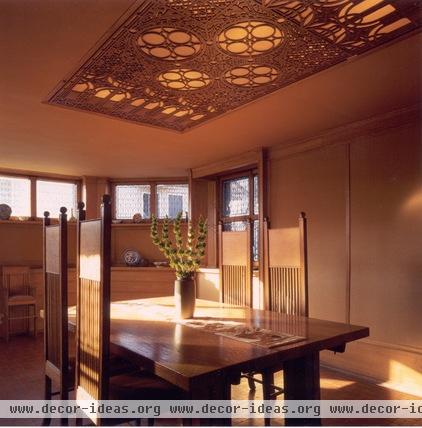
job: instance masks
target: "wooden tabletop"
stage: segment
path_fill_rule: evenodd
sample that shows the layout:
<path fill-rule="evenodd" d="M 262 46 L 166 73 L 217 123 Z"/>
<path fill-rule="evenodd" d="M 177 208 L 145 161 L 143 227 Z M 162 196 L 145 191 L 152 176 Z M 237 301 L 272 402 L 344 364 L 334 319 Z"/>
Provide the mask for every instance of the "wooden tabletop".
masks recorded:
<path fill-rule="evenodd" d="M 174 308 L 173 297 L 157 298 L 113 302 L 111 309 L 111 347 L 113 352 L 140 363 L 150 371 L 188 391 L 194 383 L 203 382 L 218 374 L 238 373 L 242 371 L 257 370 L 278 365 L 283 361 L 295 359 L 325 349 L 341 348 L 345 343 L 369 336 L 369 328 L 303 317 L 285 315 L 274 312 L 250 309 L 197 299 L 196 303 L 195 318 L 208 318 L 241 322 L 251 326 L 264 328 L 277 332 L 307 337 L 304 341 L 268 349 L 179 324 L 174 318 Z M 75 309 L 71 308 L 69 314 L 69 324 L 75 325 Z"/>

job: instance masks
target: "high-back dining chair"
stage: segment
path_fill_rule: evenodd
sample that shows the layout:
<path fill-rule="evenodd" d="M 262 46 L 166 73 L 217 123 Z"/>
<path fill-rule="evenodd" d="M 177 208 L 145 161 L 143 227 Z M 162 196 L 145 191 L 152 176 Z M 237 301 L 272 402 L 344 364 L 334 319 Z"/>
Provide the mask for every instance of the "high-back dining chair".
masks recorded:
<path fill-rule="evenodd" d="M 269 228 L 268 220 L 264 219 L 264 245 L 266 249 L 267 258 L 264 266 L 267 292 L 268 293 L 267 304 L 269 310 L 280 312 L 291 315 L 295 315 L 308 316 L 309 311 L 308 306 L 308 275 L 307 242 L 307 221 L 305 213 L 301 212 L 299 216 L 297 227 L 281 229 L 273 229 Z"/>
<path fill-rule="evenodd" d="M 76 366 L 75 377 L 76 399 L 81 400 L 106 400 L 108 396 L 109 361 L 110 319 L 111 243 L 111 213 L 110 198 L 103 196 L 101 208 L 101 219 L 85 220 L 85 212 L 81 203 L 78 207 L 77 242 L 77 319 L 76 342 Z"/>
<path fill-rule="evenodd" d="M 26 320 L 27 331 L 30 331 L 29 322 L 32 321 L 33 329 L 33 335 L 36 336 L 36 307 L 35 288 L 30 285 L 30 268 L 26 266 L 2 266 L 2 289 L 1 289 L 3 300 L 5 320 L 4 319 L 5 337 L 6 341 L 9 341 L 11 321 L 16 320 Z M 20 313 L 17 315 L 15 309 L 20 309 Z"/>
<path fill-rule="evenodd" d="M 218 226 L 219 244 L 219 261 L 220 283 L 220 302 L 247 307 L 252 306 L 252 260 L 251 237 L 251 229 L 249 221 L 245 231 L 223 231 L 223 224 L 221 221 Z"/>
<path fill-rule="evenodd" d="M 60 208 L 59 223 L 51 226 L 49 212 L 44 212 L 43 227 L 43 261 L 44 289 L 44 347 L 45 363 L 44 367 L 45 379 L 45 399 L 50 400 L 54 394 L 59 394 L 61 400 L 68 400 L 69 391 L 73 386 L 74 364 L 70 365 L 68 349 L 68 312 L 67 297 L 68 283 L 67 260 L 67 208 Z M 53 383 L 59 387 L 58 392 L 53 393 L 52 388 Z M 44 418 L 43 425 L 50 424 L 50 418 Z M 67 420 L 63 419 L 62 424 L 67 424 Z"/>
<path fill-rule="evenodd" d="M 289 315 L 308 316 L 309 312 L 308 305 L 308 268 L 307 245 L 307 221 L 305 213 L 301 212 L 299 216 L 297 227 L 282 229 L 270 229 L 268 220 L 264 218 L 264 251 L 266 255 L 264 264 L 266 304 L 268 310 L 274 311 Z M 255 382 L 262 383 L 264 400 L 270 400 L 283 393 L 284 389 L 274 385 L 274 373 L 282 369 L 282 365 L 273 369 L 260 372 L 248 373 L 244 375 L 248 380 L 250 389 L 255 391 Z M 290 324 L 294 330 L 295 321 L 294 316 Z M 270 425 L 270 419 L 265 418 L 265 425 Z M 255 378 L 257 374 L 261 375 L 262 380 Z M 297 325 L 301 325 L 299 320 Z"/>
<path fill-rule="evenodd" d="M 140 400 L 151 399 L 178 399 L 182 396 L 180 390 L 160 378 L 139 369 L 130 373 L 114 375 L 111 369 L 110 352 L 111 302 L 110 298 L 111 280 L 111 200 L 109 195 L 104 195 L 102 199 L 101 212 L 101 219 L 85 220 L 84 204 L 79 204 L 78 209 L 77 244 L 77 319 L 76 342 L 76 369 L 75 380 L 76 400 L 84 400 L 97 401 L 111 399 Z M 97 425 L 116 423 L 116 419 L 104 419 L 97 415 L 87 415 Z"/>

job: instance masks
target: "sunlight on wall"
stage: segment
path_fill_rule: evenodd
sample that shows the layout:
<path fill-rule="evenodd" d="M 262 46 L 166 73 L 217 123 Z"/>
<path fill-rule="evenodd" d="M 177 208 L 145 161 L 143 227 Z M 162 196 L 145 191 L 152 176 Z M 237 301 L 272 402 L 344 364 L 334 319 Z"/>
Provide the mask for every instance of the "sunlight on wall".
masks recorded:
<path fill-rule="evenodd" d="M 219 301 L 219 275 L 218 271 L 212 273 L 210 272 L 199 272 L 197 276 L 197 297 L 203 299 L 215 301 Z"/>

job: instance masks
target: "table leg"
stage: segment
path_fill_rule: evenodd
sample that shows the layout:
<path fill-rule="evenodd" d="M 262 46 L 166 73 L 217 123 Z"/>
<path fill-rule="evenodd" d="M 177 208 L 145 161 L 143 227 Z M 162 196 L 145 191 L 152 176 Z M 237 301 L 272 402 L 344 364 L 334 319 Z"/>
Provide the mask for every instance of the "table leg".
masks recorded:
<path fill-rule="evenodd" d="M 190 390 L 189 397 L 192 400 L 231 400 L 231 378 L 222 373 L 220 373 L 208 381 L 210 382 L 204 382 L 200 385 L 197 385 Z M 202 426 L 231 426 L 231 418 L 199 418 L 192 421 L 194 425 L 198 424 Z"/>
<path fill-rule="evenodd" d="M 287 361 L 283 364 L 285 400 L 320 400 L 320 383 L 319 360 L 319 352 L 315 352 L 307 356 Z M 321 420 L 318 418 L 313 419 L 307 418 L 286 418 L 285 425 L 290 426 L 296 426 L 309 425 L 317 426 L 321 425 Z"/>
<path fill-rule="evenodd" d="M 218 383 L 215 386 L 213 392 L 213 399 L 218 400 L 231 400 L 231 382 L 229 378 L 224 376 L 221 376 Z M 231 426 L 232 422 L 231 418 L 222 418 L 220 419 L 211 419 L 211 423 L 215 426 Z"/>

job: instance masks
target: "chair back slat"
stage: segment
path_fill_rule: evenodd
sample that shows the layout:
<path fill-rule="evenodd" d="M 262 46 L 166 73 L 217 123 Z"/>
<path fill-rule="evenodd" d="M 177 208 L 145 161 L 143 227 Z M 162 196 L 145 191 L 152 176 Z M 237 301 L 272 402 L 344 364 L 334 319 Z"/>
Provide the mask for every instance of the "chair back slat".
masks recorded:
<path fill-rule="evenodd" d="M 252 306 L 252 262 L 251 239 L 251 228 L 249 222 L 245 231 L 223 231 L 223 224 L 219 223 L 219 258 L 220 280 L 220 300 L 225 303 L 241 306 L 248 307 Z"/>
<path fill-rule="evenodd" d="M 45 358 L 45 371 L 47 376 L 59 383 L 59 388 L 62 399 L 67 399 L 69 387 L 68 333 L 67 291 L 68 287 L 67 272 L 67 209 L 62 207 L 58 225 L 50 225 L 49 212 L 44 213 L 43 239 L 44 255 L 43 271 L 44 277 L 44 336 Z"/>
<path fill-rule="evenodd" d="M 79 206 L 78 215 L 78 243 L 77 268 L 78 272 L 77 285 L 77 324 L 76 389 L 76 400 L 103 400 L 108 398 L 108 372 L 110 329 L 110 297 L 111 209 L 110 198 L 107 194 L 103 196 L 101 219 L 85 220 L 85 212 L 82 205 Z M 99 419 L 94 416 L 92 419 L 95 423 L 99 423 Z"/>
<path fill-rule="evenodd" d="M 305 213 L 300 213 L 299 222 L 297 227 L 285 229 L 269 229 L 268 225 L 268 221 L 264 221 L 264 231 L 266 250 L 268 261 L 264 267 L 266 270 L 266 281 L 269 292 L 269 309 L 275 311 L 281 312 L 292 315 L 308 316 L 308 284 L 307 261 L 307 226 Z"/>
<path fill-rule="evenodd" d="M 30 292 L 30 268 L 26 266 L 3 266 L 2 271 L 2 280 L 3 288 L 5 288 L 8 296 L 10 297 L 16 295 L 28 295 Z"/>

